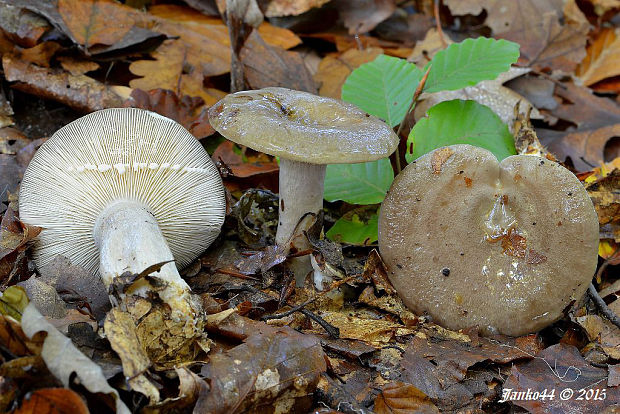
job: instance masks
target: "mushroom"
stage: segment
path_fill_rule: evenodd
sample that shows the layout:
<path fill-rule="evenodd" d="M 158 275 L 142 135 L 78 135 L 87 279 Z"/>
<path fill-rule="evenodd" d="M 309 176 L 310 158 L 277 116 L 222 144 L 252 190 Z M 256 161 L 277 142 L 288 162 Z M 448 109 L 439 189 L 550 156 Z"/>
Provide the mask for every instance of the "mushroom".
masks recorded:
<path fill-rule="evenodd" d="M 36 242 L 34 256 L 38 267 L 44 266 L 60 254 L 69 258 L 71 262 L 101 276 L 106 287 L 110 288 L 124 272 L 138 274 L 155 264 L 175 260 L 179 267 L 186 266 L 208 247 L 220 232 L 225 213 L 225 196 L 220 176 L 214 164 L 199 142 L 177 122 L 152 112 L 131 108 L 113 108 L 91 113 L 61 128 L 38 150 L 24 174 L 19 197 L 20 218 L 26 223 L 44 228 Z M 154 275 L 164 284 L 157 289 L 158 296 L 170 306 L 172 319 L 192 323 L 198 316 L 200 306 L 191 299 L 190 288 L 180 276 L 175 263 L 166 263 Z M 126 293 L 146 296 L 150 288 L 149 283 L 136 281 Z"/>
<path fill-rule="evenodd" d="M 364 112 L 355 106 L 331 98 L 321 97 L 305 92 L 275 87 L 251 91 L 242 91 L 228 95 L 209 110 L 210 124 L 226 138 L 237 143 L 268 154 L 280 157 L 279 188 L 279 220 L 276 238 L 276 245 L 289 245 L 299 251 L 312 248 L 303 234 L 313 222 L 309 218 L 300 223 L 301 219 L 309 213 L 317 214 L 323 208 L 324 179 L 327 164 L 368 162 L 387 157 L 396 149 L 398 138 L 391 128 L 379 119 Z M 299 259 L 293 266 L 298 282 L 311 270 L 309 257 Z"/>
<path fill-rule="evenodd" d="M 438 323 L 450 329 L 478 326 L 484 333 L 499 333 L 516 336 L 539 330 L 559 319 L 567 305 L 584 294 L 596 269 L 599 229 L 597 215 L 590 199 L 579 180 L 569 171 L 560 165 L 541 157 L 522 155 L 510 156 L 500 162 L 487 150 L 467 145 L 452 145 L 424 155 L 408 166 L 396 177 L 381 207 L 379 222 L 379 249 L 388 269 L 389 278 L 406 305 L 418 314 L 426 312 Z"/>

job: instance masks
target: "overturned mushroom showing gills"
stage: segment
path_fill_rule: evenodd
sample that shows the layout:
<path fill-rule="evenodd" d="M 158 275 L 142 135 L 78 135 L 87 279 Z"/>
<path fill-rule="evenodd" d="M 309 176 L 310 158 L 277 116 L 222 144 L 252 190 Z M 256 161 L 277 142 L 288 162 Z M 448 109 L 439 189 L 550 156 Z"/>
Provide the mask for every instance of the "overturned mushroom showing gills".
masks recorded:
<path fill-rule="evenodd" d="M 268 154 L 280 157 L 279 190 L 279 222 L 276 238 L 277 245 L 288 243 L 298 251 L 309 249 L 309 245 L 302 232 L 308 229 L 313 220 L 307 219 L 298 225 L 302 217 L 308 213 L 316 214 L 323 208 L 324 179 L 327 164 L 368 162 L 387 157 L 396 149 L 398 138 L 391 128 L 382 121 L 352 105 L 330 98 L 320 97 L 309 93 L 274 87 L 251 91 L 243 91 L 228 95 L 209 110 L 210 124 L 225 137 L 237 143 Z M 296 274 L 297 278 L 305 276 L 304 271 L 310 270 L 309 257 L 305 257 Z"/>
<path fill-rule="evenodd" d="M 590 199 L 579 180 L 568 170 L 556 163 L 540 157 L 523 155 L 509 157 L 500 162 L 487 150 L 467 145 L 456 145 L 436 150 L 421 157 L 407 167 L 396 177 L 382 205 L 379 222 L 379 249 L 388 267 L 390 280 L 406 304 L 417 313 L 427 312 L 438 323 L 452 330 L 478 325 L 485 333 L 500 333 L 515 336 L 539 330 L 560 318 L 565 307 L 584 294 L 596 269 L 599 230 L 597 216 Z"/>
<path fill-rule="evenodd" d="M 151 275 L 161 282 L 156 293 L 171 309 L 171 317 L 191 330 L 200 318 L 200 306 L 191 299 L 189 286 L 179 275 L 177 267 L 186 266 L 208 247 L 219 233 L 225 215 L 225 199 L 223 186 L 216 167 L 198 141 L 178 123 L 152 112 L 130 108 L 115 108 L 91 113 L 58 130 L 37 152 L 25 172 L 20 191 L 19 206 L 21 219 L 26 223 L 43 227 L 35 247 L 34 256 L 39 268 L 61 253 L 75 264 L 100 275 L 108 289 L 126 271 L 137 275 L 156 263 L 175 260 Z M 146 297 L 152 291 L 151 286 L 143 280 L 132 284 L 125 293 Z"/>

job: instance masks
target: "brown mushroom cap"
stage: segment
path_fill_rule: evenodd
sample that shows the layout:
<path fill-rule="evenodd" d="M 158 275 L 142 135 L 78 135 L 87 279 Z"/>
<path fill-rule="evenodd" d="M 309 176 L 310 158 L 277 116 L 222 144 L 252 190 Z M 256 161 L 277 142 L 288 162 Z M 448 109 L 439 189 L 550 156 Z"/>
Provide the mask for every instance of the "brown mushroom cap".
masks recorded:
<path fill-rule="evenodd" d="M 402 171 L 395 179 L 382 205 L 379 223 L 379 245 L 381 254 L 388 267 L 390 280 L 407 306 L 418 313 L 428 312 L 437 323 L 451 329 L 459 329 L 477 325 L 486 333 L 497 332 L 515 336 L 539 330 L 560 318 L 565 307 L 584 294 L 596 269 L 599 230 L 597 216 L 590 199 L 579 180 L 565 168 L 554 162 L 536 156 L 511 156 L 499 163 L 490 151 L 467 145 L 456 145 L 436 150 L 421 157 Z"/>
<path fill-rule="evenodd" d="M 211 108 L 209 112 L 210 122 L 215 129 L 227 138 L 237 143 L 262 152 L 296 161 L 317 164 L 357 163 L 371 161 L 387 157 L 396 149 L 398 138 L 391 128 L 379 119 L 366 113 L 355 106 L 335 99 L 317 96 L 309 93 L 291 90 L 284 88 L 274 87 L 251 91 L 243 91 L 228 95 Z"/>

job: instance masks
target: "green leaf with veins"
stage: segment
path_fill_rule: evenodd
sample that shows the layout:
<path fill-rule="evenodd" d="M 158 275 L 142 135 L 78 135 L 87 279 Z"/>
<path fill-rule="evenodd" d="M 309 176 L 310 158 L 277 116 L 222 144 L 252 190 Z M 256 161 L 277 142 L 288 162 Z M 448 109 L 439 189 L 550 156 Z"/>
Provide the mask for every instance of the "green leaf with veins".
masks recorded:
<path fill-rule="evenodd" d="M 500 161 L 508 156 L 516 154 L 514 139 L 508 128 L 491 109 L 472 100 L 452 100 L 439 103 L 428 110 L 427 116 L 418 121 L 411 131 L 407 142 L 408 150 L 406 154 L 407 162 L 411 162 L 428 152 L 440 147 L 456 144 L 468 144 L 487 149 L 493 153 Z"/>

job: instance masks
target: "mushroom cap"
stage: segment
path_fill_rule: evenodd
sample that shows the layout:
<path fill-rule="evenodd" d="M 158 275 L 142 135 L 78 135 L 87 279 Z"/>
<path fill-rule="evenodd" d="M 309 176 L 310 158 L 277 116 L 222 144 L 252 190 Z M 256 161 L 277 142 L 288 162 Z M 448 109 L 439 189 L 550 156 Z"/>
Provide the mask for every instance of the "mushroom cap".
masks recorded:
<path fill-rule="evenodd" d="M 389 278 L 407 306 L 416 312 L 430 314 L 434 321 L 450 329 L 459 329 L 478 325 L 486 333 L 500 333 L 516 336 L 541 329 L 560 318 L 565 307 L 584 294 L 596 269 L 599 229 L 597 216 L 590 198 L 577 178 L 561 165 L 540 157 L 523 155 L 511 156 L 499 162 L 490 151 L 468 145 L 453 145 L 424 155 L 408 166 L 396 177 L 382 205 L 379 221 L 379 249 L 388 269 Z"/>
<path fill-rule="evenodd" d="M 296 161 L 318 164 L 359 163 L 385 158 L 395 151 L 398 144 L 398 138 L 392 129 L 381 120 L 364 112 L 355 106 L 335 99 L 317 96 L 310 93 L 275 87 L 257 90 L 243 91 L 227 95 L 209 110 L 210 124 L 227 139 L 265 153 Z"/>
<path fill-rule="evenodd" d="M 99 265 L 99 253 L 92 234 L 95 222 L 103 208 L 117 200 L 130 200 L 143 204 L 155 218 L 179 267 L 187 265 L 206 249 L 218 235 L 225 216 L 225 198 L 223 185 L 216 167 L 199 142 L 177 122 L 152 112 L 134 108 L 113 108 L 95 112 L 78 119 L 60 129 L 38 150 L 27 168 L 22 181 L 19 197 L 20 217 L 24 222 L 44 228 L 37 240 L 34 256 L 39 268 L 60 254 L 97 275 Z"/>

